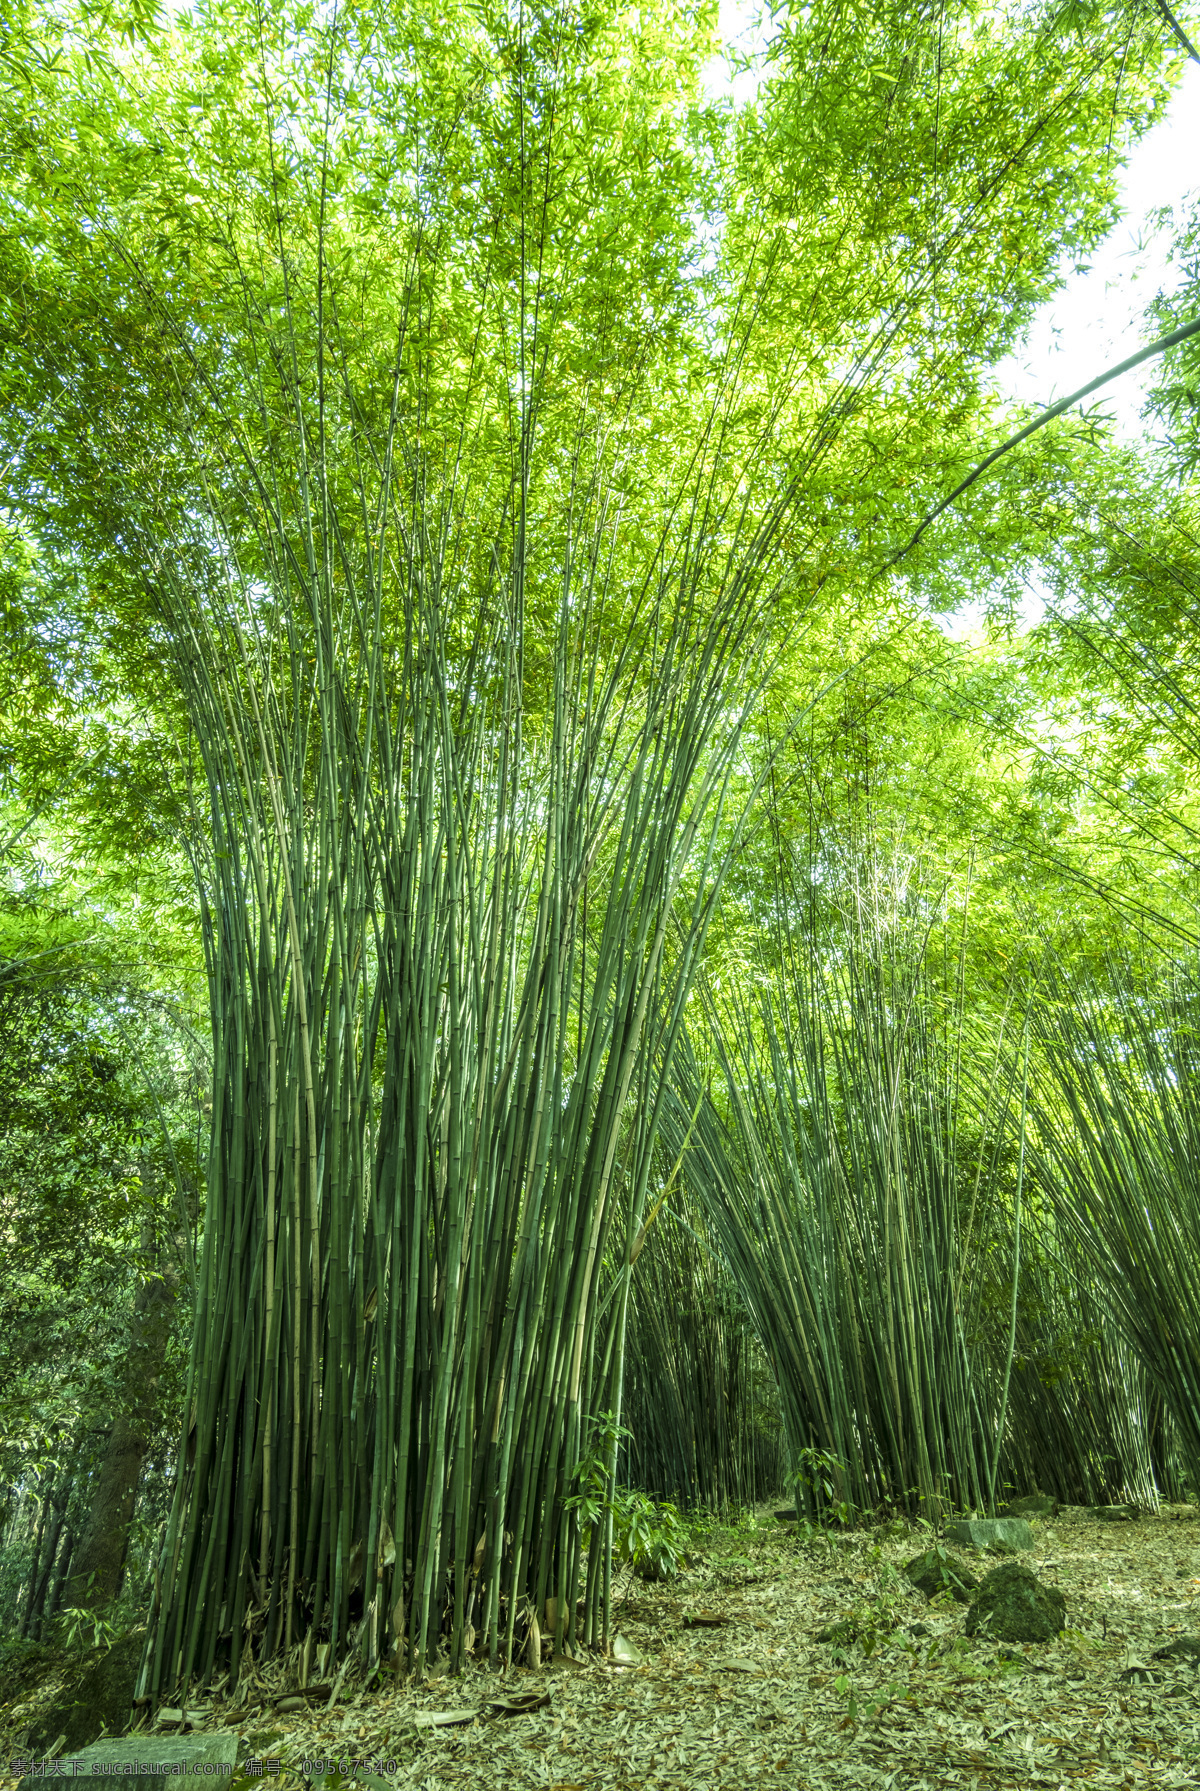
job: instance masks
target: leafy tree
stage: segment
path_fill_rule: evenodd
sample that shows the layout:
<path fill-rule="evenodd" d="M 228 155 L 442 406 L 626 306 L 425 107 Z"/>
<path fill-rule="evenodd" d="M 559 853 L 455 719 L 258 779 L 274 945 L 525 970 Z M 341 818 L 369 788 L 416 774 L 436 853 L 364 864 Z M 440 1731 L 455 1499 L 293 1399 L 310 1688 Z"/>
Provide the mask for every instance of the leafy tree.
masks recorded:
<path fill-rule="evenodd" d="M 0 1360 L 3 1377 L 4 1603 L 27 1629 L 60 1602 L 79 1605 L 110 1599 L 119 1591 L 142 1460 L 159 1451 L 176 1421 L 180 1337 L 167 1312 L 152 1341 L 142 1314 L 167 1289 L 187 1290 L 188 1217 L 179 1210 L 180 1190 L 197 1192 L 194 1146 L 180 1112 L 178 1049 L 132 969 L 115 948 L 111 925 L 83 936 L 65 890 L 48 884 L 44 837 L 23 849 L 9 845 L 9 883 L 0 912 L 0 1044 L 7 1072 L 0 1102 L 0 1235 L 4 1268 Z M 123 1451 L 123 1490 L 114 1510 L 96 1495 Z M 128 1431 L 136 1411 L 138 1447 L 130 1451 Z"/>

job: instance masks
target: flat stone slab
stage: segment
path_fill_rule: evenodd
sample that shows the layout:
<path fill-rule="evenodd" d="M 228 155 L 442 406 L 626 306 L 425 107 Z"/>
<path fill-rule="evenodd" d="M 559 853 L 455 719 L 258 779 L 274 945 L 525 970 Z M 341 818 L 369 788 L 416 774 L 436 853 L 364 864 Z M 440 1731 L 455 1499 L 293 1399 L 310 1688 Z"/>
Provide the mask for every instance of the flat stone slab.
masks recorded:
<path fill-rule="evenodd" d="M 60 1778 L 119 1781 L 123 1791 L 162 1791 L 182 1778 L 198 1791 L 201 1781 L 217 1790 L 221 1783 L 228 1784 L 235 1770 L 237 1735 L 231 1731 L 185 1735 L 144 1735 L 103 1738 L 76 1754 L 48 1761 L 35 1758 L 13 1762 L 13 1771 L 24 1772 L 17 1791 L 45 1791 L 46 1783 Z"/>
<path fill-rule="evenodd" d="M 1020 1518 L 996 1518 L 992 1519 L 958 1520 L 947 1523 L 945 1533 L 948 1540 L 961 1546 L 985 1550 L 991 1549 L 1007 1553 L 1033 1548 L 1033 1536 L 1028 1522 Z"/>

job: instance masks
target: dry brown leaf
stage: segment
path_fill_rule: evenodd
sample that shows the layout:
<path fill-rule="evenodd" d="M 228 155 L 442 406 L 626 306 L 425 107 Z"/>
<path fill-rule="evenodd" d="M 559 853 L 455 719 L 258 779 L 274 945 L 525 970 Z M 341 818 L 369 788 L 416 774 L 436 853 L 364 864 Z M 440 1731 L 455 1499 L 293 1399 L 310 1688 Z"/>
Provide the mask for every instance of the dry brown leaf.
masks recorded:
<path fill-rule="evenodd" d="M 489 1713 L 498 1716 L 506 1716 L 527 1714 L 546 1707 L 550 1704 L 550 1694 L 546 1692 L 533 1692 L 489 1701 L 487 1707 Z"/>
<path fill-rule="evenodd" d="M 394 1564 L 396 1557 L 394 1539 L 388 1523 L 385 1516 L 381 1521 L 378 1549 L 378 1557 L 380 1568 Z"/>
<path fill-rule="evenodd" d="M 333 1688 L 331 1680 L 300 1688 L 293 1688 L 285 1694 L 277 1694 L 269 1700 L 277 1709 L 281 1708 L 285 1699 L 297 1698 L 304 1704 L 310 1701 L 315 1701 L 328 1696 Z"/>
<path fill-rule="evenodd" d="M 532 1669 L 538 1668 L 541 1663 L 541 1634 L 539 1625 L 536 1617 L 531 1610 L 527 1618 L 526 1657 L 526 1664 Z"/>
<path fill-rule="evenodd" d="M 296 1695 L 297 1652 L 259 1669 L 254 1686 L 266 1720 L 285 1734 L 268 1748 L 294 1773 L 305 1757 L 401 1758 L 398 1777 L 362 1781 L 366 1791 L 569 1791 L 627 1784 L 669 1791 L 746 1791 L 746 1786 L 811 1786 L 814 1791 L 900 1791 L 924 1783 L 958 1791 L 1063 1791 L 1072 1784 L 1103 1791 L 1132 1786 L 1177 1791 L 1194 1782 L 1200 1753 L 1200 1679 L 1189 1662 L 1153 1659 L 1164 1646 L 1200 1631 L 1200 1586 L 1193 1577 L 1200 1527 L 1168 1514 L 1121 1527 L 1080 1517 L 1048 1526 L 1041 1547 L 1068 1602 L 1068 1630 L 1058 1641 L 1024 1648 L 964 1643 L 960 1609 L 932 1616 L 917 1598 L 905 1614 L 924 1620 L 925 1635 L 886 1634 L 869 1657 L 857 1651 L 833 1673 L 810 1633 L 874 1594 L 879 1568 L 874 1549 L 896 1570 L 913 1551 L 912 1540 L 866 1531 L 838 1543 L 836 1564 L 825 1547 L 798 1549 L 764 1509 L 759 1533 L 730 1540 L 764 1577 L 763 1587 L 737 1593 L 739 1609 L 725 1611 L 716 1561 L 689 1582 L 688 1614 L 727 1614 L 754 1660 L 721 1625 L 682 1625 L 683 1610 L 669 1599 L 639 1604 L 642 1631 L 627 1608 L 621 1620 L 648 1657 L 640 1671 L 621 1671 L 598 1655 L 560 1657 L 558 1678 L 535 1679 L 514 1663 L 502 1682 L 471 1661 L 457 1687 L 391 1679 L 369 1692 L 348 1675 L 346 1720 L 309 1704 L 280 1712 L 279 1701 Z M 552 1686 L 554 1703 L 512 1721 L 492 1720 L 486 1705 L 493 1693 Z M 0 1686 L 0 1759 L 7 1763 L 38 1710 L 5 1707 Z M 249 1726 L 255 1716 L 218 1685 L 209 1722 Z M 1119 1683 L 1121 1671 L 1148 1662 L 1165 1673 L 1162 1684 Z M 479 1708 L 437 1712 L 431 1707 L 455 1688 Z M 718 1665 L 733 1652 L 746 1671 Z M 858 1714 L 848 1725 L 850 1689 Z"/>

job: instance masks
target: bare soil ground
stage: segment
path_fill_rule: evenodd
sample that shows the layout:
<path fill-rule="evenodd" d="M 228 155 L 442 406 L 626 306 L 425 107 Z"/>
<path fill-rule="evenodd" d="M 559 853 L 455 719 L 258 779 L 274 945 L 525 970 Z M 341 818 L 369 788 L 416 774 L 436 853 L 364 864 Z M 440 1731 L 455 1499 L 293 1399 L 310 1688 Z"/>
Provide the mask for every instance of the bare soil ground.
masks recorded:
<path fill-rule="evenodd" d="M 1070 1513 L 1034 1525 L 1035 1548 L 1024 1560 L 1066 1596 L 1068 1628 L 1051 1644 L 1006 1646 L 964 1635 L 965 1608 L 946 1599 L 928 1605 L 899 1569 L 932 1539 L 928 1530 L 874 1529 L 805 1540 L 763 1511 L 754 1526 L 712 1531 L 692 1571 L 669 1585 L 632 1584 L 619 1609 L 617 1654 L 630 1664 L 593 1656 L 493 1674 L 480 1666 L 455 1679 L 434 1674 L 369 1693 L 345 1685 L 332 1708 L 275 1709 L 288 1688 L 281 1668 L 251 1691 L 249 1708 L 209 1700 L 188 1713 L 195 1726 L 232 1726 L 240 1737 L 238 1791 L 279 1770 L 275 1783 L 359 1784 L 396 1791 L 642 1791 L 748 1791 L 765 1786 L 913 1791 L 950 1787 L 1179 1787 L 1200 1785 L 1200 1680 L 1195 1659 L 1155 1660 L 1154 1651 L 1180 1636 L 1200 1633 L 1200 1524 L 1192 1508 L 1168 1507 L 1135 1523 L 1101 1523 Z M 52 1688 L 47 1684 L 0 1703 L 0 1767 L 15 1759 L 15 1742 Z M 492 1708 L 498 1700 L 539 1706 L 515 1713 Z M 831 1640 L 816 1639 L 834 1623 L 850 1624 Z M 994 1563 L 970 1558 L 980 1576 Z"/>

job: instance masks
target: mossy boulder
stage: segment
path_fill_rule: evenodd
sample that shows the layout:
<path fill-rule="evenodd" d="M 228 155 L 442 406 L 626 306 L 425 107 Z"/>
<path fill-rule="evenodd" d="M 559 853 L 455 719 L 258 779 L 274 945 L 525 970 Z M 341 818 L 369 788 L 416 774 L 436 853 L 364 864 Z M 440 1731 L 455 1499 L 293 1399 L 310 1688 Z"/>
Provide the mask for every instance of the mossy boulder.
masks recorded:
<path fill-rule="evenodd" d="M 883 1538 L 890 1539 L 903 1539 L 911 1534 L 912 1527 L 907 1519 L 901 1516 L 895 1516 L 880 1525 L 878 1534 Z"/>
<path fill-rule="evenodd" d="M 988 1574 L 979 1586 L 966 1617 L 964 1628 L 968 1635 L 985 1634 L 994 1639 L 1009 1642 L 1043 1642 L 1052 1639 L 1065 1626 L 1066 1604 L 1063 1595 L 1056 1588 L 1043 1585 L 1029 1568 L 1017 1561 L 1006 1561 Z"/>
<path fill-rule="evenodd" d="M 136 1680 L 145 1643 L 145 1630 L 135 1630 L 118 1639 L 112 1646 L 89 1656 L 67 1679 L 53 1702 L 42 1711 L 25 1745 L 34 1753 L 52 1748 L 60 1736 L 65 1736 L 63 1752 L 68 1754 L 88 1746 L 104 1732 L 118 1736 L 128 1730 Z"/>
<path fill-rule="evenodd" d="M 30 1692 L 63 1664 L 62 1654 L 49 1645 L 26 1638 L 11 1637 L 0 1643 L 0 1699 L 13 1701 Z"/>
<path fill-rule="evenodd" d="M 907 1563 L 903 1571 L 911 1583 L 931 1600 L 943 1592 L 949 1592 L 958 1603 L 968 1603 L 971 1591 L 980 1583 L 965 1565 L 941 1546 L 935 1545 Z"/>
<path fill-rule="evenodd" d="M 1012 1500 L 1001 1507 L 999 1515 L 1024 1519 L 1057 1517 L 1059 1511 L 1059 1501 L 1051 1496 L 1035 1492 Z"/>

